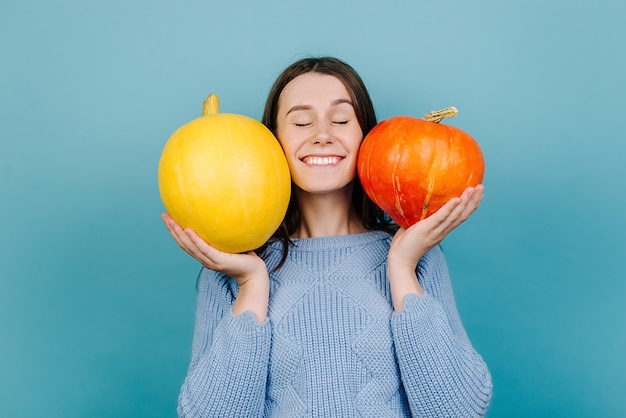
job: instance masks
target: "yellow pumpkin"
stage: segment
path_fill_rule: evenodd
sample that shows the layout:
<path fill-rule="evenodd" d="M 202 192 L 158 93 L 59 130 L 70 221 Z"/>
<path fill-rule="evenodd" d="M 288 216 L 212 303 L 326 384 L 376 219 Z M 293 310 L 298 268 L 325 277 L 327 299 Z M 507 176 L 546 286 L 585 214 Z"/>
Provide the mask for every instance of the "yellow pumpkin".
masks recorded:
<path fill-rule="evenodd" d="M 291 180 L 288 165 L 280 144 L 272 133 L 261 122 L 243 115 L 219 113 L 219 99 L 211 93 L 203 103 L 203 115 L 179 127 L 171 136 L 163 149 L 158 168 L 158 180 L 161 197 L 166 210 L 183 228 L 190 228 L 211 245 L 222 251 L 233 253 L 245 252 L 259 247 L 266 242 L 281 223 L 286 213 L 291 191 Z"/>

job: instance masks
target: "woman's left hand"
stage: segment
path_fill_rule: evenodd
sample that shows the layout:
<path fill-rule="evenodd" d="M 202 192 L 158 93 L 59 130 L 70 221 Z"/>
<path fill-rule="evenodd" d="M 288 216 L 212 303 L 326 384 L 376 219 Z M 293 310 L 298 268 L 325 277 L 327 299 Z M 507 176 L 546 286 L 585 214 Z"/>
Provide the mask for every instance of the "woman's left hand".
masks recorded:
<path fill-rule="evenodd" d="M 468 218 L 478 207 L 483 197 L 484 186 L 479 185 L 465 189 L 460 197 L 452 199 L 429 217 L 416 223 L 407 229 L 401 228 L 393 238 L 389 252 L 389 267 L 395 270 L 400 269 L 407 269 L 414 271 L 420 258 L 439 243 L 453 230 Z"/>

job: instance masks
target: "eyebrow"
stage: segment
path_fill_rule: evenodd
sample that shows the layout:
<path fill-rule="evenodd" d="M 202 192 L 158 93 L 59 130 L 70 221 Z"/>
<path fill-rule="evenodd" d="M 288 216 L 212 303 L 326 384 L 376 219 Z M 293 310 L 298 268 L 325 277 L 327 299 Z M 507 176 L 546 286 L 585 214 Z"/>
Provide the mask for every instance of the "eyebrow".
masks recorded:
<path fill-rule="evenodd" d="M 310 110 L 312 107 L 309 105 L 296 105 L 292 107 L 286 112 L 285 116 L 295 111 L 306 110 Z M 330 106 L 336 106 L 345 103 L 349 104 L 349 105 L 353 106 L 352 102 L 348 99 L 342 98 L 343 99 L 338 99 L 333 101 Z"/>

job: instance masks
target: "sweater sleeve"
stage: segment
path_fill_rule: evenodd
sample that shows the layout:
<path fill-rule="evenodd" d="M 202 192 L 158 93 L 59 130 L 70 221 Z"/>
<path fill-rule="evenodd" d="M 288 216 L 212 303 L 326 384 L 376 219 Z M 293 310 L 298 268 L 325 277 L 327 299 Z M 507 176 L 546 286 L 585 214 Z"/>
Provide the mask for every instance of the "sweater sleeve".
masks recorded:
<path fill-rule="evenodd" d="M 201 273 L 198 284 L 198 299 L 191 361 L 187 375 L 180 392 L 178 403 L 178 416 L 184 417 L 258 417 L 263 413 L 271 337 L 270 323 L 266 320 L 263 324 L 257 323 L 254 314 L 249 310 L 238 316 L 232 313 L 232 306 L 234 299 L 232 279 L 212 271 L 204 269 Z"/>
<path fill-rule="evenodd" d="M 483 359 L 473 348 L 461 323 L 455 303 L 447 266 L 441 249 L 436 247 L 424 256 L 418 265 L 418 276 L 425 293 L 424 296 L 406 295 L 403 312 L 393 314 L 391 322 L 397 357 L 403 383 L 409 402 L 412 415 L 418 417 L 479 417 L 485 414 L 491 400 L 492 388 L 491 375 Z"/>

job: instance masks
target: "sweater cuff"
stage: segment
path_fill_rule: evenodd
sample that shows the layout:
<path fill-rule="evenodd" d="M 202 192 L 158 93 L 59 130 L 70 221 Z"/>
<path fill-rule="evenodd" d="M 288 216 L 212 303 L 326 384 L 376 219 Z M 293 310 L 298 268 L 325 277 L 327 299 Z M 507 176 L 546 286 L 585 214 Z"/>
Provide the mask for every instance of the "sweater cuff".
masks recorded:
<path fill-rule="evenodd" d="M 234 314 L 231 308 L 224 319 L 225 325 L 233 332 L 244 335 L 252 335 L 257 334 L 261 336 L 265 335 L 269 336 L 271 332 L 269 320 L 266 318 L 264 322 L 260 323 L 257 322 L 256 317 L 253 312 L 249 310 L 245 311 L 239 315 Z"/>
<path fill-rule="evenodd" d="M 422 296 L 411 293 L 406 295 L 404 299 L 403 308 L 401 312 L 393 312 L 392 321 L 408 321 L 416 320 L 425 315 L 433 309 L 433 304 L 437 304 L 433 297 L 426 293 Z"/>

